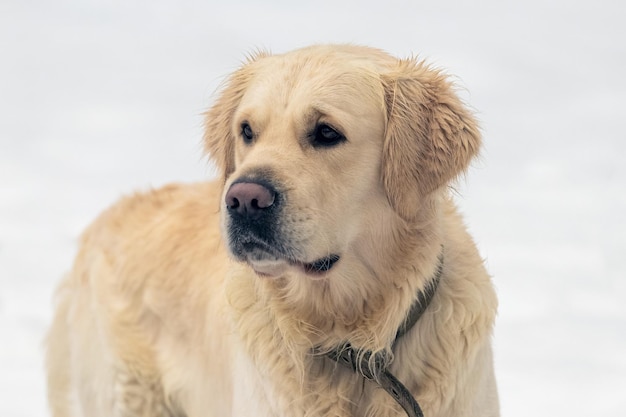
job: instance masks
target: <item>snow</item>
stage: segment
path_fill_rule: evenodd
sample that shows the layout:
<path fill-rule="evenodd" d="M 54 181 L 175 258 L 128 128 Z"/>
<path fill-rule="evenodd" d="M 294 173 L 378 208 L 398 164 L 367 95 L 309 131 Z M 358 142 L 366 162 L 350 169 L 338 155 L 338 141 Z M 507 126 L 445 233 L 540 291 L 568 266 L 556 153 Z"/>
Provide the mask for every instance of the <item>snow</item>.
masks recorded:
<path fill-rule="evenodd" d="M 417 55 L 455 75 L 462 96 L 473 106 L 482 124 L 486 148 L 459 188 L 458 201 L 498 288 L 500 307 L 494 341 L 503 416 L 538 415 L 623 416 L 626 403 L 626 139 L 622 125 L 626 117 L 626 3 L 614 1 L 485 1 L 474 4 L 451 1 L 319 1 L 309 4 L 279 0 L 263 2 L 164 1 L 26 0 L 1 2 L 0 6 L 0 416 L 47 416 L 41 344 L 51 317 L 54 286 L 70 268 L 81 230 L 103 209 L 122 194 L 175 181 L 195 181 L 215 175 L 201 153 L 202 113 L 209 105 L 222 78 L 239 65 L 247 53 L 259 48 L 280 52 L 313 43 L 348 42 L 377 46 L 399 56 Z"/>

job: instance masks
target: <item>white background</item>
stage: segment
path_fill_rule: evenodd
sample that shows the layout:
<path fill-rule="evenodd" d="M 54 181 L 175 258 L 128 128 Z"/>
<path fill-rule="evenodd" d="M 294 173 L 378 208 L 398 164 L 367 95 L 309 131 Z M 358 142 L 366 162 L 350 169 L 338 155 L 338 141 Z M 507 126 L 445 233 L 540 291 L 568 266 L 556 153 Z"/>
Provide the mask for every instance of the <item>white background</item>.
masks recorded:
<path fill-rule="evenodd" d="M 0 416 L 47 416 L 41 342 L 51 318 L 53 288 L 71 265 L 80 231 L 103 209 L 122 194 L 175 181 L 194 181 L 215 175 L 201 153 L 202 113 L 209 106 L 221 81 L 251 51 L 262 47 L 279 53 L 315 42 L 349 42 L 376 46 L 403 58 L 415 54 L 455 75 L 463 97 L 474 108 L 482 125 L 485 142 L 483 153 L 459 187 L 458 201 L 495 281 L 501 302 L 495 336 L 496 367 L 504 416 L 624 416 L 626 412 L 626 66 L 626 3 L 620 0 L 568 1 L 484 1 L 473 4 L 447 1 L 290 1 L 242 2 L 182 1 L 0 0 Z"/>

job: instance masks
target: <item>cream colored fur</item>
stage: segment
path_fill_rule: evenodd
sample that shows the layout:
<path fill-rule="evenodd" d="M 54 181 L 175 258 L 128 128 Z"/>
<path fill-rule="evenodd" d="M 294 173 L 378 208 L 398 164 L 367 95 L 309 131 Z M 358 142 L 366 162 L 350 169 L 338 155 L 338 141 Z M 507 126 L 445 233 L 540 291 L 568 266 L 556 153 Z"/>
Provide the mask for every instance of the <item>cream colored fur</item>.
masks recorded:
<path fill-rule="evenodd" d="M 54 417 L 139 416 L 236 417 L 359 416 L 403 416 L 403 412 L 385 392 L 325 358 L 313 354 L 313 348 L 330 348 L 347 341 L 358 347 L 392 354 L 391 370 L 415 394 L 427 417 L 499 416 L 490 342 L 497 302 L 489 275 L 449 196 L 447 184 L 464 170 L 481 145 L 478 130 L 470 113 L 461 104 L 444 75 L 415 60 L 397 60 L 378 50 L 352 46 L 315 46 L 276 56 L 258 54 L 233 74 L 207 116 L 205 146 L 223 174 L 217 183 L 172 186 L 122 199 L 94 222 L 84 235 L 74 267 L 59 289 L 56 315 L 49 334 L 47 355 L 49 398 Z M 292 264 L 281 264 L 272 277 L 259 277 L 250 266 L 229 257 L 224 193 L 238 177 L 269 168 L 286 186 L 284 225 L 295 253 L 306 263 L 335 252 L 342 258 L 327 274 L 311 276 Z M 444 264 L 440 285 L 427 311 L 391 353 L 395 333 L 421 288 L 433 277 L 443 247 Z M 309 131 L 320 121 L 341 130 L 348 140 L 338 146 L 323 148 L 311 146 Z M 245 121 L 255 130 L 254 144 L 243 144 L 240 125 Z"/>

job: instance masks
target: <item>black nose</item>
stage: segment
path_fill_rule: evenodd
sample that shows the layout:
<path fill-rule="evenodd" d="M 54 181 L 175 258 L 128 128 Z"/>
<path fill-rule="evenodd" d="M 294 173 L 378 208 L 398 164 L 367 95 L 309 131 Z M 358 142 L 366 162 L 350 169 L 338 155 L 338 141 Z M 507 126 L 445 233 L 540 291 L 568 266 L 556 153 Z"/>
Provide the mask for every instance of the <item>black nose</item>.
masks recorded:
<path fill-rule="evenodd" d="M 261 215 L 275 203 L 276 192 L 261 184 L 254 182 L 240 182 L 231 185 L 225 197 L 225 202 L 228 210 L 232 213 L 236 213 L 244 217 L 252 219 L 258 218 Z"/>

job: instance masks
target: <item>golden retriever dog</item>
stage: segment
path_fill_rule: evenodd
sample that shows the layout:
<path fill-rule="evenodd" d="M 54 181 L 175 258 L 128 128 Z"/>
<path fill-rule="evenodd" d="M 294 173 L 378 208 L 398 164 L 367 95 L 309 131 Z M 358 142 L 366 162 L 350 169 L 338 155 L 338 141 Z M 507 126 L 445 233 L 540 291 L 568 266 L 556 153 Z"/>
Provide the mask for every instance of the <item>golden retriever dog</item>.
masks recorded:
<path fill-rule="evenodd" d="M 85 232 L 73 269 L 59 289 L 56 314 L 47 340 L 48 397 L 54 417 L 139 416 L 236 417 L 361 416 L 498 416 L 499 410 L 490 341 L 497 303 L 490 276 L 451 199 L 450 182 L 464 172 L 480 147 L 479 128 L 444 74 L 415 59 L 397 59 L 377 49 L 346 45 L 325 45 L 305 48 L 281 55 L 257 53 L 228 79 L 206 116 L 205 147 L 221 173 L 216 182 L 170 186 L 125 198 L 102 214 Z"/>

